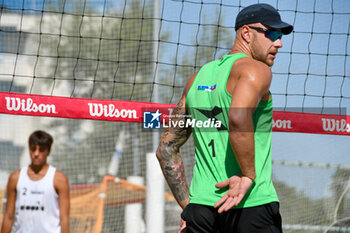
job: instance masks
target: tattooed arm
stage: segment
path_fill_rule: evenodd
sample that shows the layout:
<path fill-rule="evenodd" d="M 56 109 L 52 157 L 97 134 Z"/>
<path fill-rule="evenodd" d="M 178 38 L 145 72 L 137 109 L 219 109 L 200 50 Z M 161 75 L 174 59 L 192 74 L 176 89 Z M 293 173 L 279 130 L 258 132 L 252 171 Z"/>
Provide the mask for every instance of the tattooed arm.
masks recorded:
<path fill-rule="evenodd" d="M 183 208 L 185 208 L 189 201 L 189 190 L 185 174 L 183 161 L 180 155 L 180 147 L 186 142 L 189 137 L 191 133 L 191 128 L 184 128 L 178 127 L 178 123 L 176 127 L 170 127 L 166 129 L 161 138 L 156 154 L 160 164 L 162 171 L 169 186 L 173 194 L 179 205 Z M 174 116 L 170 121 L 185 121 L 186 111 L 186 95 L 194 79 L 196 74 L 194 74 L 187 83 L 182 97 L 181 99 L 175 108 L 172 114 Z"/>

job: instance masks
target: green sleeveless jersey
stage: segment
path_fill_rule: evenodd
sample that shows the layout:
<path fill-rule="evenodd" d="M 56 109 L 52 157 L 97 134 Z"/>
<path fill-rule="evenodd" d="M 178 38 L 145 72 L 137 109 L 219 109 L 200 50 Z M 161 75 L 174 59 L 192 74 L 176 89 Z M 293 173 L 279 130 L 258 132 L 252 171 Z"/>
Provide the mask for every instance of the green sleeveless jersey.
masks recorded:
<path fill-rule="evenodd" d="M 197 74 L 193 83 L 186 96 L 186 107 L 192 121 L 200 121 L 203 123 L 192 123 L 196 127 L 192 127 L 195 149 L 196 162 L 193 171 L 193 177 L 190 188 L 190 203 L 193 203 L 212 206 L 228 191 L 228 188 L 220 189 L 215 188 L 215 184 L 225 180 L 232 176 L 241 174 L 240 168 L 229 141 L 229 126 L 228 113 L 231 102 L 232 96 L 226 89 L 226 85 L 232 66 L 236 60 L 248 56 L 240 53 L 222 56 L 222 59 L 213 61 L 203 66 Z M 272 98 L 268 101 L 261 101 L 258 106 L 253 115 L 255 143 L 255 160 L 256 178 L 251 187 L 239 205 L 233 208 L 240 208 L 251 207 L 265 204 L 279 200 L 271 180 L 271 142 L 272 120 Z"/>

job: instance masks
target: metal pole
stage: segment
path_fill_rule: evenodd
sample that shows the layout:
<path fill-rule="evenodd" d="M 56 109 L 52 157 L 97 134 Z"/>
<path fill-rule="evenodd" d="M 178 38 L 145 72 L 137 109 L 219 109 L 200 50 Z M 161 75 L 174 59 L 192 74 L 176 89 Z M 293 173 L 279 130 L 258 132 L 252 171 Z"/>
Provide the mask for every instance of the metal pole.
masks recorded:
<path fill-rule="evenodd" d="M 158 63 L 157 65 L 158 59 L 159 46 L 160 24 L 160 1 L 158 0 L 154 0 L 154 11 L 153 16 L 154 17 L 153 24 L 153 36 L 154 44 L 153 48 L 154 66 L 154 83 L 155 81 L 153 92 L 153 102 L 158 103 L 160 102 L 159 93 L 159 88 L 157 83 L 159 82 L 158 71 Z M 155 152 L 158 146 L 159 142 L 159 131 L 154 129 L 153 134 L 153 151 Z"/>
<path fill-rule="evenodd" d="M 152 134 L 153 144 L 153 152 L 147 154 L 147 178 L 146 183 L 147 187 L 146 198 L 146 232 L 160 233 L 164 232 L 164 206 L 165 202 L 164 197 L 164 179 L 159 165 L 155 153 L 159 143 L 159 137 L 160 133 L 158 129 L 154 129 Z M 160 19 L 160 0 L 154 0 L 153 27 L 153 36 L 154 44 L 153 48 L 154 64 L 154 83 L 155 81 L 153 92 L 153 102 L 157 103 L 161 103 L 160 96 L 158 86 L 159 81 L 158 72 L 158 55 L 159 51 Z"/>
<path fill-rule="evenodd" d="M 164 180 L 163 175 L 155 155 L 154 153 L 147 153 L 146 158 L 146 182 L 147 186 L 146 193 L 146 233 L 164 233 L 164 206 L 165 202 L 164 187 Z"/>

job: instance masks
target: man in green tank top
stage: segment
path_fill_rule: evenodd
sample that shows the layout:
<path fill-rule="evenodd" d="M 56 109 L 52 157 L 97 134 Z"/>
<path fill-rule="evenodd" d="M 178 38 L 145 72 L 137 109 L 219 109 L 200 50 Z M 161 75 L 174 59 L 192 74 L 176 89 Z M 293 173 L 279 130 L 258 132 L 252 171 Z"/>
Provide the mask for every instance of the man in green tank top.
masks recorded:
<path fill-rule="evenodd" d="M 282 227 L 277 194 L 271 180 L 271 142 L 272 120 L 272 97 L 269 91 L 272 75 L 270 68 L 274 63 L 278 49 L 282 47 L 281 36 L 293 32 L 293 26 L 282 21 L 278 12 L 272 6 L 265 4 L 255 4 L 245 8 L 237 15 L 235 28 L 236 32 L 236 40 L 230 53 L 205 65 L 189 79 L 184 89 L 183 95 L 173 113 L 172 121 L 183 121 L 191 124 L 179 124 L 175 127 L 167 128 L 162 137 L 157 152 L 157 156 L 167 182 L 180 206 L 184 209 L 182 215 L 181 230 L 188 232 L 218 232 L 222 233 L 235 232 L 239 233 L 268 232 L 282 232 Z M 195 146 L 195 153 L 196 163 L 193 170 L 193 178 L 189 189 L 184 172 L 184 166 L 178 149 L 186 142 L 192 132 Z M 180 125 L 189 125 L 193 127 L 180 127 Z M 188 120 L 187 115 L 192 116 Z"/>

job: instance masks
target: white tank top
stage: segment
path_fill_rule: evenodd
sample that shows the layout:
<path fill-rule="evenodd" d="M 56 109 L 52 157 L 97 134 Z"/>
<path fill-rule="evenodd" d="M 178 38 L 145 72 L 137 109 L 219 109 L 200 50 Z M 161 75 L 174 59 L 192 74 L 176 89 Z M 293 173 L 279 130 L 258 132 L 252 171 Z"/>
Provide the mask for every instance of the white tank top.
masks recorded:
<path fill-rule="evenodd" d="M 17 185 L 16 212 L 15 215 L 14 232 L 19 233 L 61 233 L 58 195 L 54 188 L 54 176 L 57 168 L 50 166 L 45 176 L 41 179 L 37 181 L 34 181 L 29 178 L 27 173 L 28 167 L 24 167 L 21 169 L 19 179 Z"/>

